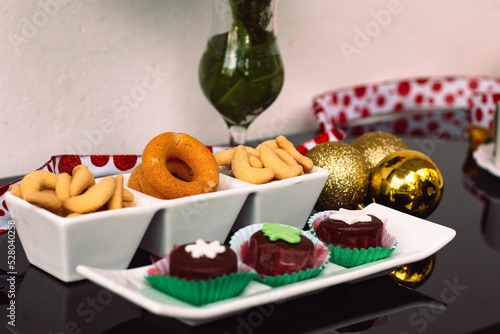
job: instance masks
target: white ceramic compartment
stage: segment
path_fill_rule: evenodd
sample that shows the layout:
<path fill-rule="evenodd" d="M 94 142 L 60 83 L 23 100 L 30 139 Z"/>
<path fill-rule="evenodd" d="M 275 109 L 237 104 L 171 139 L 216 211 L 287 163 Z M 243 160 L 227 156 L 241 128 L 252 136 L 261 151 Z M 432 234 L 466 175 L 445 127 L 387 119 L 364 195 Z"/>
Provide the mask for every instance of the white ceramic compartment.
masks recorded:
<path fill-rule="evenodd" d="M 155 254 L 166 255 L 172 250 L 173 246 L 194 242 L 199 238 L 209 241 L 219 240 L 222 244 L 229 234 L 235 220 L 248 197 L 248 188 L 234 188 L 234 179 L 221 173 L 217 192 L 186 197 L 173 200 L 162 200 L 154 199 L 158 206 L 154 216 L 140 244 L 141 248 Z"/>
<path fill-rule="evenodd" d="M 304 175 L 260 185 L 254 185 L 246 183 L 242 181 L 236 180 L 234 182 L 245 184 L 249 187 L 249 195 L 241 212 L 237 218 L 233 227 L 234 231 L 246 226 L 266 222 L 283 224 L 295 227 L 301 229 L 304 227 L 329 175 L 328 171 L 318 167 L 314 167 L 310 173 Z"/>
<path fill-rule="evenodd" d="M 64 218 L 29 203 L 7 192 L 5 198 L 27 257 L 30 263 L 65 282 L 70 282 L 84 279 L 75 269 L 78 264 L 86 264 L 102 268 L 108 268 L 123 269 L 127 268 L 155 212 L 151 208 L 152 201 L 136 193 L 136 207 L 92 213 L 72 218 Z"/>

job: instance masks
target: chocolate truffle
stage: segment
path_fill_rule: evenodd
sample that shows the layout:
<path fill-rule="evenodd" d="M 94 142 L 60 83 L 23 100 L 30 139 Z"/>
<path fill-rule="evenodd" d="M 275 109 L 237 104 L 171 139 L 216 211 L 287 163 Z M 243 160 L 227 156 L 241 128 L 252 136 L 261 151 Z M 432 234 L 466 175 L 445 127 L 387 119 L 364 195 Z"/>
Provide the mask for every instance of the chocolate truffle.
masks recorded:
<path fill-rule="evenodd" d="M 301 231 L 288 226 L 284 226 L 277 224 L 272 224 L 264 223 L 263 229 L 258 231 L 252 235 L 249 242 L 248 251 L 244 262 L 255 269 L 259 274 L 269 276 L 288 274 L 301 271 L 312 267 L 313 256 L 314 252 L 314 245 L 312 241 L 303 235 Z M 293 233 L 295 237 L 291 238 L 279 236 L 269 233 L 267 227 L 289 229 L 288 231 Z"/>
<path fill-rule="evenodd" d="M 228 246 L 222 245 L 217 241 L 207 243 L 201 239 L 192 244 L 187 244 L 180 246 L 171 252 L 170 257 L 170 270 L 169 275 L 190 280 L 205 280 L 236 272 L 237 270 L 237 256 Z"/>
<path fill-rule="evenodd" d="M 361 210 L 350 210 L 340 209 L 339 212 L 320 222 L 315 232 L 320 240 L 328 244 L 345 247 L 352 249 L 357 248 L 364 248 L 377 247 L 381 246 L 382 238 L 383 222 L 378 218 L 372 215 L 367 215 Z"/>

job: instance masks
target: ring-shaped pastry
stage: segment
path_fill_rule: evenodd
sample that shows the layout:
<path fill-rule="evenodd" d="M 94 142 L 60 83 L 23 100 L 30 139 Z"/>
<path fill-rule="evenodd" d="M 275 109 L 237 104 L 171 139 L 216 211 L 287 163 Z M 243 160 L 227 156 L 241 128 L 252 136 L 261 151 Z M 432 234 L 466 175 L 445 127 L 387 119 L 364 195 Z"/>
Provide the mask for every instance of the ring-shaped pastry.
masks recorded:
<path fill-rule="evenodd" d="M 196 139 L 186 134 L 180 133 L 166 132 L 155 137 L 145 147 L 142 158 L 143 171 L 149 182 L 160 192 L 167 198 L 171 199 L 212 192 L 216 190 L 219 182 L 219 172 L 217 163 L 212 153 L 206 146 Z M 172 158 L 176 158 L 186 163 L 191 169 L 193 173 L 193 177 L 190 182 L 186 182 L 179 179 L 172 175 L 168 169 L 166 162 Z"/>
<path fill-rule="evenodd" d="M 154 187 L 148 180 L 144 173 L 143 166 L 141 163 L 140 165 L 135 168 L 139 170 L 138 174 L 137 179 L 142 192 L 150 196 L 152 196 L 161 199 L 169 199 L 165 196 Z"/>

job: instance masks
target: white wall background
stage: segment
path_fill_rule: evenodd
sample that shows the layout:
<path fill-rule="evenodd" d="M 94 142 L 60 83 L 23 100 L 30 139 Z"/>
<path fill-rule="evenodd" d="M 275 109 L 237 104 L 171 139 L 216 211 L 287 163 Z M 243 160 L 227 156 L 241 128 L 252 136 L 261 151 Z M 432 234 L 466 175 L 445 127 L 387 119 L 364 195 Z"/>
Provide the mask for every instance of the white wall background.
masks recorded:
<path fill-rule="evenodd" d="M 167 131 L 186 132 L 208 145 L 225 143 L 227 139 L 225 124 L 203 95 L 197 81 L 197 65 L 205 46 L 211 19 L 211 0 L 44 0 L 34 1 L 0 0 L 0 177 L 22 174 L 38 168 L 53 155 L 65 153 L 76 154 L 140 154 L 149 140 L 157 134 Z M 317 128 L 310 108 L 312 96 L 328 90 L 364 83 L 404 77 L 435 75 L 500 75 L 500 2 L 493 0 L 356 0 L 280 0 L 278 7 L 278 29 L 279 43 L 285 65 L 285 83 L 282 93 L 272 107 L 252 124 L 249 130 L 249 139 L 278 134 L 290 134 Z M 376 34 L 356 53 L 347 58 L 340 46 L 344 43 L 356 46 L 356 31 L 374 25 L 376 13 L 390 8 L 393 13 Z"/>

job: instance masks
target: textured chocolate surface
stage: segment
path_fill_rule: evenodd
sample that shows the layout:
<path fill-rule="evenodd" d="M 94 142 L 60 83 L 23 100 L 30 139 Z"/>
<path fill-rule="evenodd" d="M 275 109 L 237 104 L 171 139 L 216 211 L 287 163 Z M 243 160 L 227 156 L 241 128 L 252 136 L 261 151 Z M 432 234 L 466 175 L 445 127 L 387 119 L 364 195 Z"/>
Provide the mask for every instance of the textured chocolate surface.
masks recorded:
<path fill-rule="evenodd" d="M 380 219 L 372 215 L 368 215 L 373 219 L 368 222 L 360 222 L 349 225 L 342 221 L 331 218 L 326 219 L 319 224 L 316 233 L 319 239 L 326 243 L 331 244 L 335 246 L 339 245 L 343 247 L 356 248 L 365 248 L 381 246 L 383 223 Z"/>
<path fill-rule="evenodd" d="M 290 243 L 280 239 L 272 241 L 261 231 L 257 231 L 250 239 L 248 251 L 245 262 L 256 270 L 261 275 L 273 276 L 296 272 L 307 269 L 311 266 L 312 257 L 314 252 L 314 245 L 310 239 L 302 235 L 300 237 L 301 241 L 298 243 Z"/>
<path fill-rule="evenodd" d="M 213 259 L 203 256 L 199 258 L 193 258 L 190 253 L 185 250 L 186 245 L 182 245 L 174 250 L 170 255 L 170 276 L 173 276 L 190 280 L 204 280 L 224 275 L 233 273 L 237 271 L 237 258 L 235 253 L 228 246 L 224 245 L 226 252 L 219 254 Z"/>

